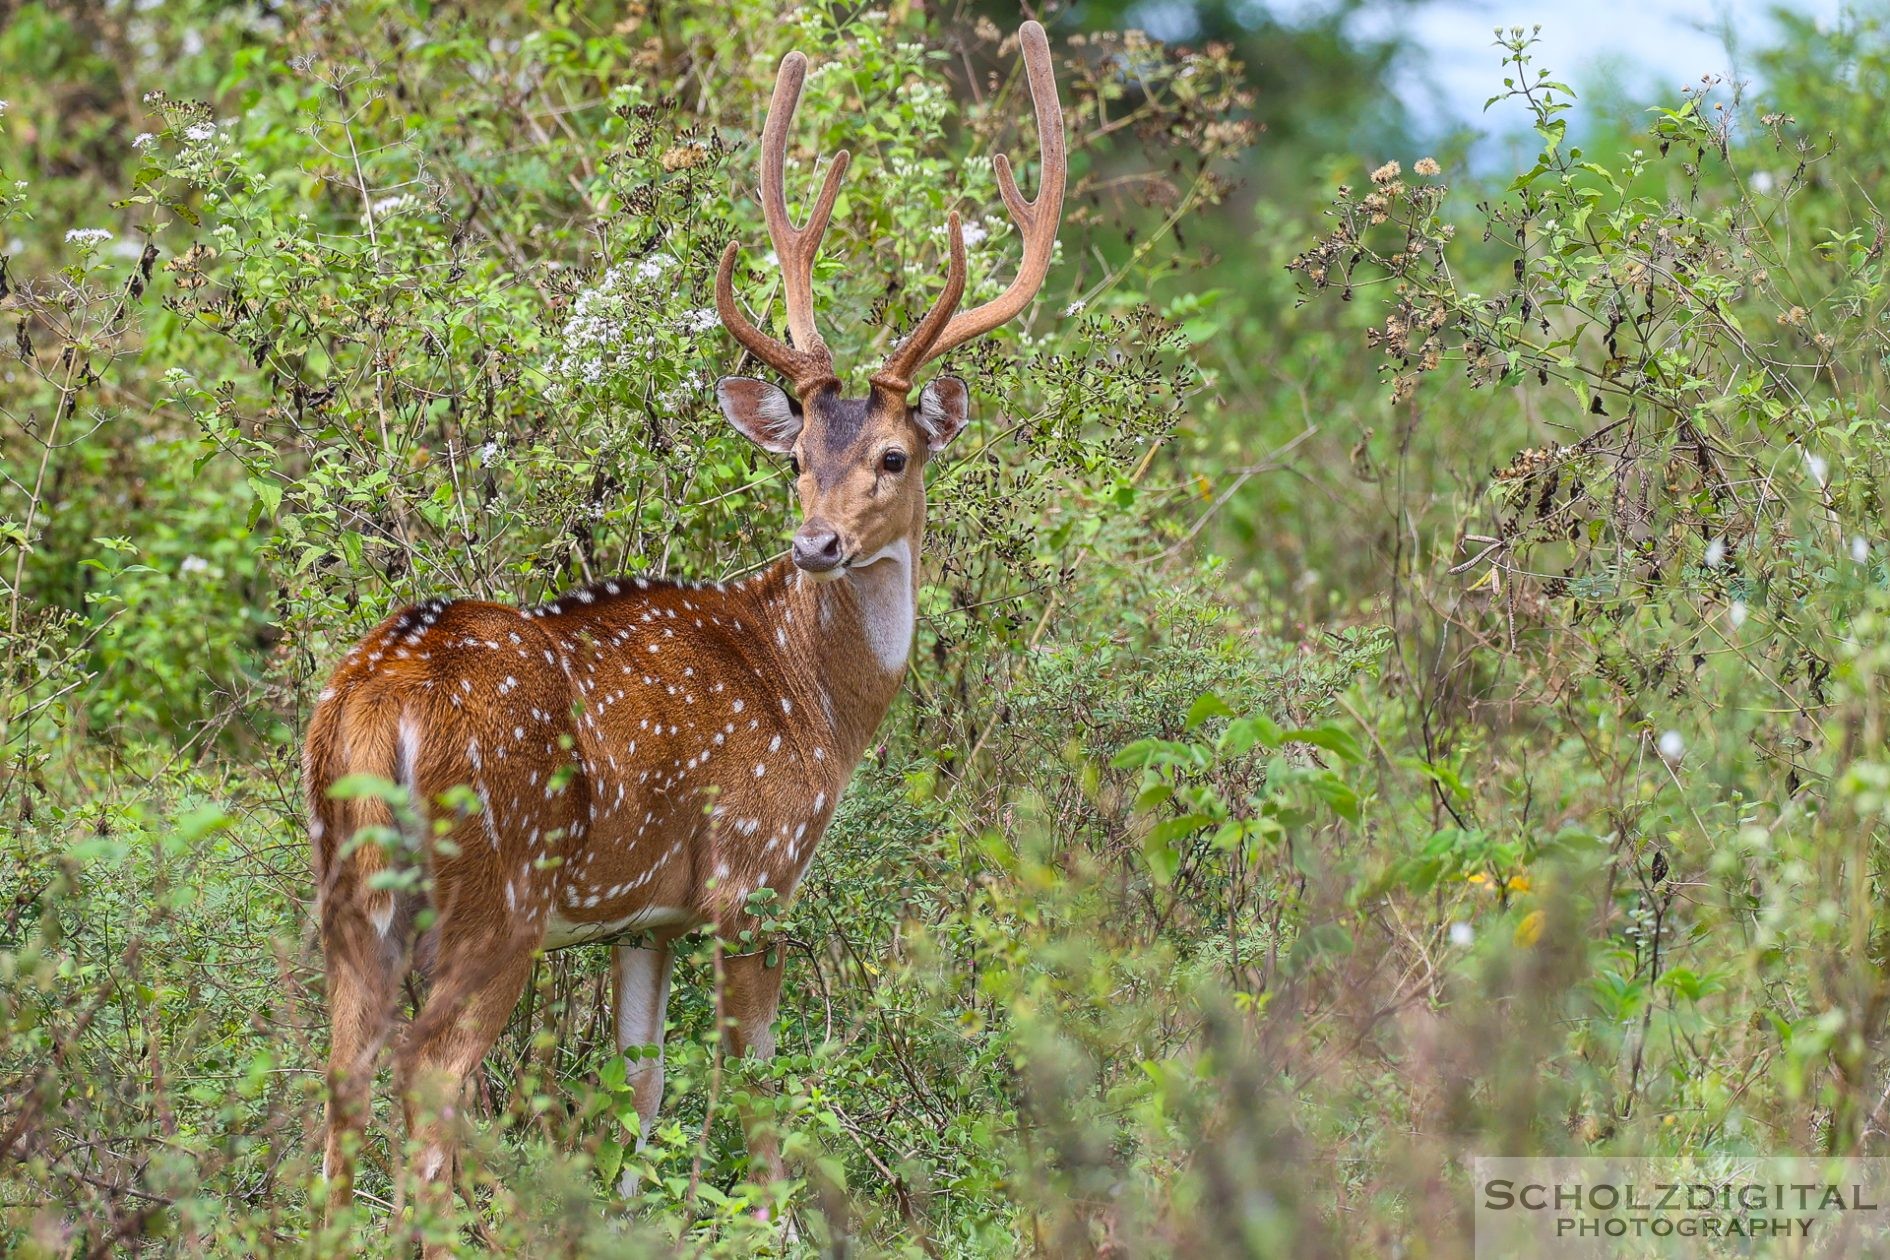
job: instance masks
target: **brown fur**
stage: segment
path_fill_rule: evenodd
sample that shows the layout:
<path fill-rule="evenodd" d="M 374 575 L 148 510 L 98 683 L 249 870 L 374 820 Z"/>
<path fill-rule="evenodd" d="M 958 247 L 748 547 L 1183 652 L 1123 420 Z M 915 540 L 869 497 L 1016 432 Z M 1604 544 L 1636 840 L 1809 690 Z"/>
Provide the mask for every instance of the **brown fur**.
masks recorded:
<path fill-rule="evenodd" d="M 512 1010 L 535 950 L 648 927 L 662 940 L 703 925 L 732 936 L 746 925 L 745 900 L 762 885 L 790 897 L 901 677 L 863 650 L 859 588 L 849 582 L 815 582 L 784 563 L 741 584 L 695 587 L 630 579 L 598 585 L 532 610 L 468 601 L 427 603 L 392 616 L 347 655 L 316 707 L 305 750 L 322 937 L 329 960 L 333 1035 L 328 1166 L 335 1195 L 346 1195 L 376 1055 L 393 1036 L 399 985 L 411 961 L 430 974 L 432 996 L 399 1043 L 398 1070 L 426 1181 L 440 1180 L 451 1158 L 451 1101 Z M 399 866 L 378 844 L 351 842 L 363 826 L 392 828 L 396 817 L 380 799 L 331 800 L 328 789 L 349 774 L 373 774 L 409 790 L 434 842 L 421 853 L 427 893 L 395 895 L 372 886 L 376 874 Z M 767 1039 L 780 971 L 739 959 L 725 1001 L 737 1024 L 736 1052 Z M 470 812 L 442 802 L 457 787 L 480 802 Z M 443 1119 L 420 1103 L 434 1089 Z M 434 921 L 417 935 L 411 930 L 429 908 Z"/>

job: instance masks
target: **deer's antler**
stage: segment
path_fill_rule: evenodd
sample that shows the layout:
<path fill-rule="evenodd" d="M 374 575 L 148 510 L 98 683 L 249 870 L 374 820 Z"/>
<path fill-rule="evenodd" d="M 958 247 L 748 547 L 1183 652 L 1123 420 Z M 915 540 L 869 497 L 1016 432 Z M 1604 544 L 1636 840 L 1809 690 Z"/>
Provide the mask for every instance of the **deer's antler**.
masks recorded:
<path fill-rule="evenodd" d="M 945 289 L 928 313 L 871 378 L 876 389 L 908 394 L 914 375 L 926 363 L 1016 317 L 1041 289 L 1053 255 L 1067 178 L 1067 160 L 1061 111 L 1044 27 L 1032 20 L 1020 28 L 1019 40 L 1035 112 L 1042 166 L 1038 197 L 1028 201 L 1018 189 L 1008 157 L 1000 153 L 992 159 L 1000 192 L 1025 246 L 1017 276 L 1000 296 L 967 312 L 956 311 L 965 285 L 964 245 L 957 212 L 948 221 L 950 261 Z M 815 327 L 811 270 L 851 155 L 845 149 L 836 154 L 805 227 L 795 228 L 788 215 L 783 184 L 787 133 L 805 80 L 806 58 L 796 51 L 782 61 L 762 137 L 761 197 L 765 221 L 781 267 L 790 345 L 757 329 L 741 311 L 733 292 L 733 272 L 740 245 L 732 240 L 725 249 L 716 280 L 716 307 L 725 326 L 751 353 L 790 379 L 801 398 L 837 382 L 830 352 Z"/>
<path fill-rule="evenodd" d="M 844 149 L 835 155 L 805 226 L 797 229 L 789 217 L 785 199 L 784 172 L 788 131 L 799 100 L 806 73 L 806 56 L 792 51 L 781 63 L 762 136 L 760 191 L 765 222 L 780 264 L 791 344 L 785 344 L 755 327 L 741 311 L 733 291 L 733 271 L 740 243 L 730 240 L 724 252 L 716 279 L 716 306 L 721 319 L 731 334 L 756 357 L 789 378 L 802 398 L 836 381 L 831 355 L 814 322 L 811 271 L 851 155 Z"/>
<path fill-rule="evenodd" d="M 919 368 L 952 349 L 1009 321 L 1022 311 L 1041 289 L 1053 255 L 1067 178 L 1067 160 L 1062 116 L 1044 27 L 1036 21 L 1026 21 L 1019 31 L 1019 41 L 1035 112 L 1042 168 L 1037 199 L 1027 201 L 1018 189 L 1008 157 L 999 153 L 993 160 L 999 190 L 1024 243 L 1023 257 L 1016 277 L 1000 296 L 971 310 L 950 315 L 942 329 L 933 327 L 935 319 L 955 308 L 962 286 L 951 285 L 914 333 L 899 345 L 873 380 L 877 386 L 905 393 Z M 951 227 L 955 264 L 962 249 L 954 214 Z"/>

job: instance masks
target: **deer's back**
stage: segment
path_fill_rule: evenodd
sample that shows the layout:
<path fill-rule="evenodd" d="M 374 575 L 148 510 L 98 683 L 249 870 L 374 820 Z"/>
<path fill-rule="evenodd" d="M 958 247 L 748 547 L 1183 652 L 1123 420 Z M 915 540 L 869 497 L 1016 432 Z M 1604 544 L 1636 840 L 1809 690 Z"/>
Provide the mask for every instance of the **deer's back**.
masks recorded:
<path fill-rule="evenodd" d="M 430 825 L 443 824 L 450 844 L 435 847 L 430 859 L 436 907 L 500 905 L 555 947 L 641 927 L 683 927 L 735 918 L 756 887 L 792 891 L 837 801 L 844 774 L 822 746 L 817 715 L 794 716 L 766 648 L 757 644 L 753 592 L 621 581 L 589 588 L 532 610 L 476 601 L 430 601 L 394 614 L 350 652 L 318 704 L 309 739 L 309 788 L 312 805 L 344 774 L 374 772 L 412 789 Z"/>

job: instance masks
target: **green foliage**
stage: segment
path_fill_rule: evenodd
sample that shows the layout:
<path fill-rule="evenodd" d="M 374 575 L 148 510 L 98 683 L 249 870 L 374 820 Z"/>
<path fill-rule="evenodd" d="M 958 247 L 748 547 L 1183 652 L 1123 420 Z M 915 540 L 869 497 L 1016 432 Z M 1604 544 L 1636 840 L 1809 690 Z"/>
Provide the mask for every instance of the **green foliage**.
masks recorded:
<path fill-rule="evenodd" d="M 1637 134 L 1571 134 L 1572 89 L 1541 70 L 1520 31 L 1498 36 L 1491 113 L 1534 128 L 1527 169 L 1454 192 L 1432 159 L 1325 151 L 1363 127 L 1215 44 L 1188 53 L 1124 31 L 1056 32 L 1075 181 L 1050 288 L 1022 321 L 946 363 L 971 383 L 977 424 L 935 471 L 915 670 L 794 902 L 755 905 L 789 971 L 774 1060 L 719 1062 L 708 942 L 678 964 L 662 1119 L 639 1136 L 601 946 L 548 955 L 478 1078 L 463 1200 L 411 1229 L 508 1253 L 1013 1255 L 1458 1254 L 1469 1241 L 1459 1169 L 1473 1153 L 1880 1152 L 1884 1134 L 1890 590 L 1881 496 L 1886 466 L 1884 19 L 1865 14 L 1829 33 L 1791 24 L 1752 95 L 1708 82 L 1649 112 Z M 296 759 L 308 703 L 342 649 L 390 608 L 437 591 L 527 601 L 611 572 L 726 578 L 767 562 L 793 519 L 783 470 L 721 424 L 706 387 L 741 361 L 708 316 L 714 261 L 733 237 L 748 307 L 775 322 L 750 146 L 778 56 L 799 46 L 815 61 L 791 147 L 791 201 L 842 144 L 857 155 L 817 276 L 823 328 L 844 371 L 864 373 L 935 294 L 949 209 L 976 225 L 971 301 L 1003 286 L 1018 250 L 984 158 L 1009 151 L 1033 185 L 1031 131 L 1004 31 L 976 17 L 926 24 L 913 7 L 501 3 L 454 12 L 369 0 L 295 13 L 199 1 L 169 6 L 28 4 L 0 32 L 0 227 L 8 355 L 0 405 L 0 1240 L 11 1255 L 385 1251 L 404 1152 L 383 1081 L 354 1214 L 322 1233 L 315 1204 L 325 1036 Z M 734 1117 L 741 1102 L 770 1112 L 797 1180 L 756 1185 Z M 1312 28 L 1353 101 L 1390 58 Z M 386 797 L 402 824 L 357 843 L 411 844 L 406 794 L 364 779 L 342 790 Z M 798 1242 L 755 1215 L 795 1216 Z"/>

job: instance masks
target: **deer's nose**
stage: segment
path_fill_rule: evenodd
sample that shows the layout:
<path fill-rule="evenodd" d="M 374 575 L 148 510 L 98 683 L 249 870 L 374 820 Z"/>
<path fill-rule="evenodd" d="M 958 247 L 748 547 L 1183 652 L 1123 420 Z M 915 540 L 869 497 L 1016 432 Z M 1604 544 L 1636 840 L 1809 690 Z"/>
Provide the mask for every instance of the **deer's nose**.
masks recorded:
<path fill-rule="evenodd" d="M 825 573 L 837 568 L 843 560 L 840 539 L 836 531 L 822 521 L 811 520 L 804 523 L 795 535 L 792 547 L 792 559 L 796 566 L 809 573 Z"/>

